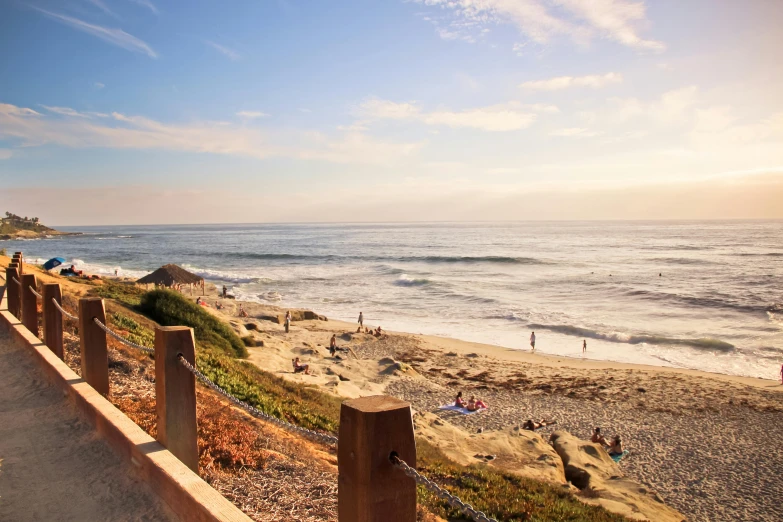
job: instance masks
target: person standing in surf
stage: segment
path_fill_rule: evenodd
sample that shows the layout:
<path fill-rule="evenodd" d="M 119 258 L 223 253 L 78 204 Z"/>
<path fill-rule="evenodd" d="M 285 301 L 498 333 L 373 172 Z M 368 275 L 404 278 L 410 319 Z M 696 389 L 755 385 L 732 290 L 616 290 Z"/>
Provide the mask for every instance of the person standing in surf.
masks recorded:
<path fill-rule="evenodd" d="M 582 349 L 583 353 L 585 353 L 587 348 L 586 339 L 583 339 L 583 344 Z"/>
<path fill-rule="evenodd" d="M 535 350 L 535 346 L 536 340 L 535 332 L 534 331 L 531 333 L 530 340 L 530 344 L 532 348 L 533 352 Z"/>

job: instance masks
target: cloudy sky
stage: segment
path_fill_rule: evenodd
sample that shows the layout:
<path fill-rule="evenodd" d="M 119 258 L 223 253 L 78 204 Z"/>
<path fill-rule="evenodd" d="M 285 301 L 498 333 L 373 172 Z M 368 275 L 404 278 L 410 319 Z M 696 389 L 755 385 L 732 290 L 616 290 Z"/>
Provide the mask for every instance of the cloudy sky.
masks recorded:
<path fill-rule="evenodd" d="M 254 0 L 167 2 L 163 0 L 5 0 L 0 5 L 0 208 L 61 225 L 294 221 L 783 218 L 783 30 L 783 2 L 720 0 L 659 1 L 617 0 Z"/>

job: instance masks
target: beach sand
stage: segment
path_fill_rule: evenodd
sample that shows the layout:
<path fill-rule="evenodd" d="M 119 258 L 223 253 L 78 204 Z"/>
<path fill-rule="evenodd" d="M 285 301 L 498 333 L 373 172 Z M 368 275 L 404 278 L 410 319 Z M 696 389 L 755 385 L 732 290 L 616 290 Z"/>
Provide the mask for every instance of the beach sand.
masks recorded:
<path fill-rule="evenodd" d="M 664 502 L 694 521 L 729 520 L 782 521 L 783 476 L 778 472 L 783 456 L 783 387 L 779 382 L 685 370 L 551 356 L 438 337 L 389 332 L 379 339 L 367 333 L 355 333 L 358 325 L 332 320 L 294 320 L 287 335 L 281 321 L 286 309 L 262 304 L 221 299 L 223 310 L 209 309 L 231 323 L 239 334 L 262 341 L 264 346 L 250 347 L 250 362 L 290 380 L 311 384 L 346 398 L 384 393 L 410 401 L 416 413 L 417 429 L 447 449 L 447 454 L 464 463 L 484 461 L 475 457 L 477 443 L 494 451 L 496 459 L 488 465 L 556 482 L 556 466 L 542 466 L 521 457 L 521 445 L 503 443 L 527 418 L 557 420 L 557 424 L 534 435 L 545 445 L 531 450 L 542 455 L 552 451 L 547 438 L 554 430 L 565 430 L 582 439 L 588 439 L 596 425 L 608 436 L 619 434 L 630 453 L 618 467 L 627 476 L 660 495 Z M 466 396 L 475 395 L 489 403 L 489 409 L 472 416 L 437 409 L 451 402 L 460 389 Z M 311 375 L 293 374 L 291 359 L 297 357 L 310 366 Z M 328 345 L 332 335 L 337 334 L 338 346 L 351 349 L 338 352 L 339 359 L 329 356 Z M 460 443 L 449 430 L 435 425 L 457 428 L 464 437 Z M 216 290 L 208 288 L 207 303 L 215 306 Z M 239 304 L 248 312 L 249 318 L 236 317 Z"/>

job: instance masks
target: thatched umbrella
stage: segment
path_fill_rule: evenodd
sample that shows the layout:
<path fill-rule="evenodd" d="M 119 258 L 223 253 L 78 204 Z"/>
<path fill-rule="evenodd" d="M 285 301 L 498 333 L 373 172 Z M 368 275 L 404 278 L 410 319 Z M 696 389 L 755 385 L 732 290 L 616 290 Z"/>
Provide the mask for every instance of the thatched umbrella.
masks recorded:
<path fill-rule="evenodd" d="M 136 281 L 137 284 L 152 284 L 169 287 L 173 287 L 185 284 L 191 285 L 196 284 L 201 284 L 203 293 L 204 287 L 204 280 L 203 278 L 184 269 L 174 264 L 167 264 L 153 272 Z"/>

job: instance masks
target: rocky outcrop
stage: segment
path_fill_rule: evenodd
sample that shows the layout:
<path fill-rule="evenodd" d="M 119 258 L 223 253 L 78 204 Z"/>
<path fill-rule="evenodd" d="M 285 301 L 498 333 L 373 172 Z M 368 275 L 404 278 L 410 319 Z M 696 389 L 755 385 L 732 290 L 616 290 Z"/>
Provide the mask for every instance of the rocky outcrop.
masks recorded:
<path fill-rule="evenodd" d="M 684 521 L 685 517 L 675 510 L 665 505 L 662 498 L 655 492 L 625 477 L 620 468 L 600 445 L 579 439 L 564 431 L 555 431 L 550 438 L 552 446 L 562 461 L 565 477 L 570 483 L 584 492 L 580 499 L 587 503 L 600 505 L 609 510 L 623 515 L 632 520 L 659 522 L 677 522 Z"/>
<path fill-rule="evenodd" d="M 417 435 L 426 438 L 441 449 L 448 458 L 464 465 L 482 463 L 500 470 L 537 480 L 542 480 L 558 484 L 565 484 L 565 478 L 562 462 L 553 448 L 543 440 L 541 436 L 533 432 L 511 429 L 470 434 L 431 413 L 416 414 L 414 419 Z M 494 458 L 487 459 L 488 455 Z"/>
<path fill-rule="evenodd" d="M 308 310 L 290 310 L 291 314 L 291 320 L 296 321 L 313 320 L 328 321 L 327 317 Z M 264 315 L 258 316 L 258 319 L 264 320 L 280 324 L 284 324 L 285 320 L 285 313 L 274 315 Z"/>

